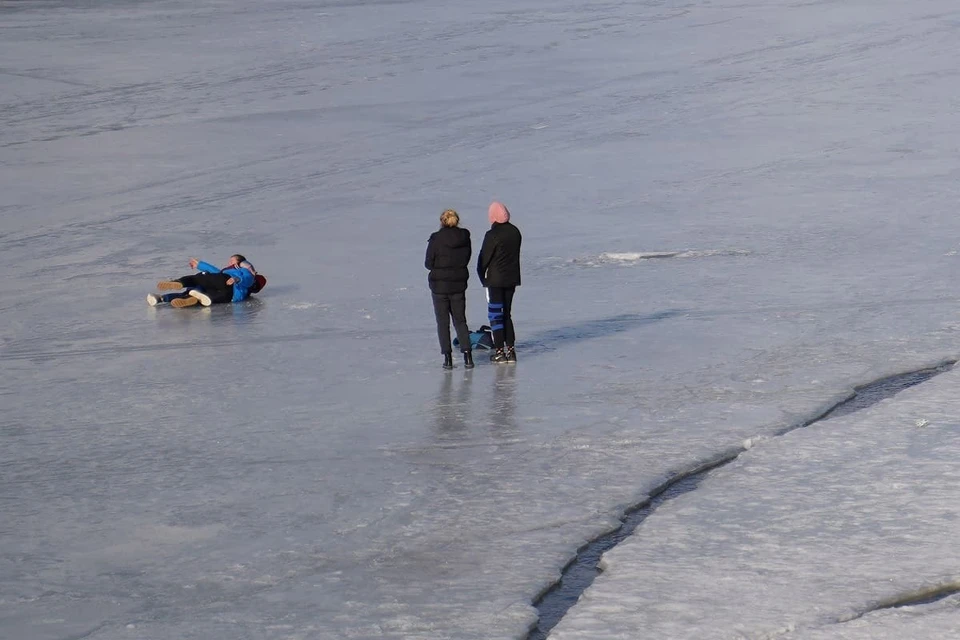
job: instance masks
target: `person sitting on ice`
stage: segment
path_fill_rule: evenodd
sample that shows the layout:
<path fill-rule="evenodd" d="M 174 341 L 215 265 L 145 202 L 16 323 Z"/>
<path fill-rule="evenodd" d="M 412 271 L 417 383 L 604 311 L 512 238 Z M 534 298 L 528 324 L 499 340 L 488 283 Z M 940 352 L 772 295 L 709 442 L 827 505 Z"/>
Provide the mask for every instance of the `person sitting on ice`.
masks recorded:
<path fill-rule="evenodd" d="M 196 274 L 159 282 L 156 289 L 163 291 L 176 290 L 176 293 L 157 295 L 148 293 L 147 300 L 151 306 L 168 303 L 175 307 L 185 307 L 200 304 L 207 306 L 217 303 L 239 302 L 247 299 L 251 293 L 258 292 L 262 285 L 253 266 L 242 254 L 234 254 L 222 270 L 206 262 L 193 258 L 189 261 L 190 267 L 200 272 Z"/>

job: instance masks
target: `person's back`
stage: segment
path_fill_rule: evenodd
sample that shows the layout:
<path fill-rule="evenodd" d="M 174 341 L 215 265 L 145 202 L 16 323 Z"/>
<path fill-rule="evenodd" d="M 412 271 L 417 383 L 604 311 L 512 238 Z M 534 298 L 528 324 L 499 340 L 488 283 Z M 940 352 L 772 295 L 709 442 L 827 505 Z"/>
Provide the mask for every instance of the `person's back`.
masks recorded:
<path fill-rule="evenodd" d="M 518 228 L 509 221 L 493 223 L 490 230 L 486 233 L 479 258 L 478 271 L 483 286 L 504 288 L 521 286 L 520 255 L 522 236 Z"/>
<path fill-rule="evenodd" d="M 472 253 L 470 234 L 468 230 L 460 227 L 443 227 L 430 236 L 424 265 L 429 269 L 428 281 L 432 292 L 446 294 L 466 291 L 469 278 L 469 265 Z"/>

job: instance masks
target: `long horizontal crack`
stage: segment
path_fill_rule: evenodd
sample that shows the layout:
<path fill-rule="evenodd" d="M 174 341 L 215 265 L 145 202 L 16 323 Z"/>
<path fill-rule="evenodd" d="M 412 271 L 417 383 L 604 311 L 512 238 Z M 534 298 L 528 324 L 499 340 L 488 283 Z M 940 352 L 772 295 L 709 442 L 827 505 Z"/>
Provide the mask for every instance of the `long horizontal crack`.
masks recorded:
<path fill-rule="evenodd" d="M 838 623 L 845 623 L 859 619 L 870 613 L 887 609 L 930 604 L 938 601 L 960 592 L 960 581 L 951 581 L 909 592 L 881 601 L 875 605 L 855 614 L 838 619 Z"/>
<path fill-rule="evenodd" d="M 956 364 L 957 360 L 950 359 L 942 362 L 936 366 L 932 367 L 885 377 L 854 389 L 854 396 L 834 406 L 817 418 L 803 425 L 807 426 L 824 419 L 838 417 L 859 411 L 895 395 L 905 389 L 926 381 L 950 369 Z"/>
<path fill-rule="evenodd" d="M 535 598 L 533 604 L 538 609 L 538 624 L 528 633 L 527 640 L 544 640 L 601 572 L 600 560 L 605 553 L 630 536 L 639 525 L 662 504 L 697 488 L 709 472 L 730 463 L 747 449 L 742 446 L 732 449 L 685 472 L 676 475 L 650 492 L 648 499 L 628 508 L 620 518 L 622 523 L 619 527 L 588 542 L 577 550 L 576 555 L 562 570 L 560 579 L 548 587 Z M 850 397 L 830 407 L 808 420 L 792 425 L 776 434 L 780 436 L 797 429 L 807 427 L 826 419 L 847 415 L 866 408 L 952 368 L 958 360 L 946 360 L 935 366 L 885 377 L 855 388 Z M 920 603 L 930 598 L 937 599 L 960 591 L 959 583 L 956 589 L 949 591 L 944 587 L 941 592 L 916 594 L 881 604 L 855 617 L 859 617 L 873 610 Z"/>

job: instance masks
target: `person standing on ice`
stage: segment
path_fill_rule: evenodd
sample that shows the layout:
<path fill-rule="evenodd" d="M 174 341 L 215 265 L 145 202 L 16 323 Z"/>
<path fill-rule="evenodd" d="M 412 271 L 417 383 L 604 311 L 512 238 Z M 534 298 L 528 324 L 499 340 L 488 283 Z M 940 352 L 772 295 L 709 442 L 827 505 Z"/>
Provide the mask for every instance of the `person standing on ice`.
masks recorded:
<path fill-rule="evenodd" d="M 432 296 L 441 351 L 444 357 L 443 368 L 447 370 L 453 369 L 452 350 L 450 331 L 450 319 L 452 319 L 463 355 L 465 368 L 470 369 L 474 367 L 469 330 L 466 320 L 466 292 L 469 276 L 469 268 L 472 252 L 470 233 L 467 229 L 459 227 L 459 217 L 456 211 L 447 208 L 440 216 L 441 228 L 429 237 L 425 258 L 425 266 L 429 271 L 428 281 Z"/>
<path fill-rule="evenodd" d="M 189 263 L 190 267 L 199 271 L 196 275 L 185 276 L 172 280 L 161 281 L 157 285 L 158 290 L 177 290 L 177 293 L 161 295 L 149 294 L 146 299 L 151 306 L 167 302 L 176 307 L 184 307 L 199 304 L 206 306 L 217 303 L 239 302 L 247 299 L 256 282 L 256 271 L 242 254 L 234 254 L 222 270 L 206 262 L 191 257 Z"/>
<path fill-rule="evenodd" d="M 522 237 L 519 229 L 510 222 L 510 213 L 502 203 L 494 201 L 487 210 L 492 229 L 486 232 L 478 258 L 477 269 L 482 286 L 486 287 L 488 304 L 488 316 L 493 335 L 495 351 L 491 358 L 493 363 L 516 363 L 514 324 L 512 320 L 512 303 L 516 287 L 521 285 L 520 262 L 520 252 Z"/>

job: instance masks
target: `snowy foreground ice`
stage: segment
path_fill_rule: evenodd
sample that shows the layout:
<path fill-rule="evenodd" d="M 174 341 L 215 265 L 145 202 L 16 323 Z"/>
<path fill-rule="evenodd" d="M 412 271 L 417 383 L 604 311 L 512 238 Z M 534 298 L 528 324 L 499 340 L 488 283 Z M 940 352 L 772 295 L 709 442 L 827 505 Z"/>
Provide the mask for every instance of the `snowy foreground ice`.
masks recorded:
<path fill-rule="evenodd" d="M 550 636 L 557 638 L 634 638 L 638 636 L 657 638 L 764 638 L 853 639 L 948 638 L 960 636 L 960 601 L 956 597 L 924 606 L 889 608 L 943 591 L 960 593 L 960 570 L 955 549 L 960 530 L 956 506 L 960 498 L 960 399 L 957 395 L 960 370 L 953 370 L 859 413 L 824 421 L 757 444 L 729 465 L 711 473 L 697 488 L 646 519 L 635 535 L 604 556 L 604 572 Z"/>
<path fill-rule="evenodd" d="M 819 414 L 871 379 L 942 363 L 960 354 L 957 68 L 960 9 L 948 0 L 582 3 L 565 0 L 422 1 L 0 2 L 0 639 L 67 639 L 522 638 L 537 618 L 531 604 L 584 542 L 616 526 L 618 515 L 664 481 L 755 440 L 760 444 L 685 497 L 666 503 L 605 561 L 610 569 L 555 631 L 557 637 L 761 637 L 784 630 L 803 638 L 956 637 L 956 601 L 874 612 L 842 625 L 830 624 L 903 593 L 960 577 L 956 538 L 957 373 L 947 373 L 862 413 L 766 439 Z M 519 365 L 442 373 L 421 260 L 442 209 L 453 206 L 479 242 L 493 198 L 505 201 L 524 234 L 524 284 L 516 295 Z M 271 279 L 261 297 L 242 305 L 202 310 L 147 307 L 143 297 L 160 278 L 184 273 L 189 256 L 218 261 L 239 250 Z M 472 325 L 484 323 L 483 293 L 472 279 L 468 305 Z"/>

